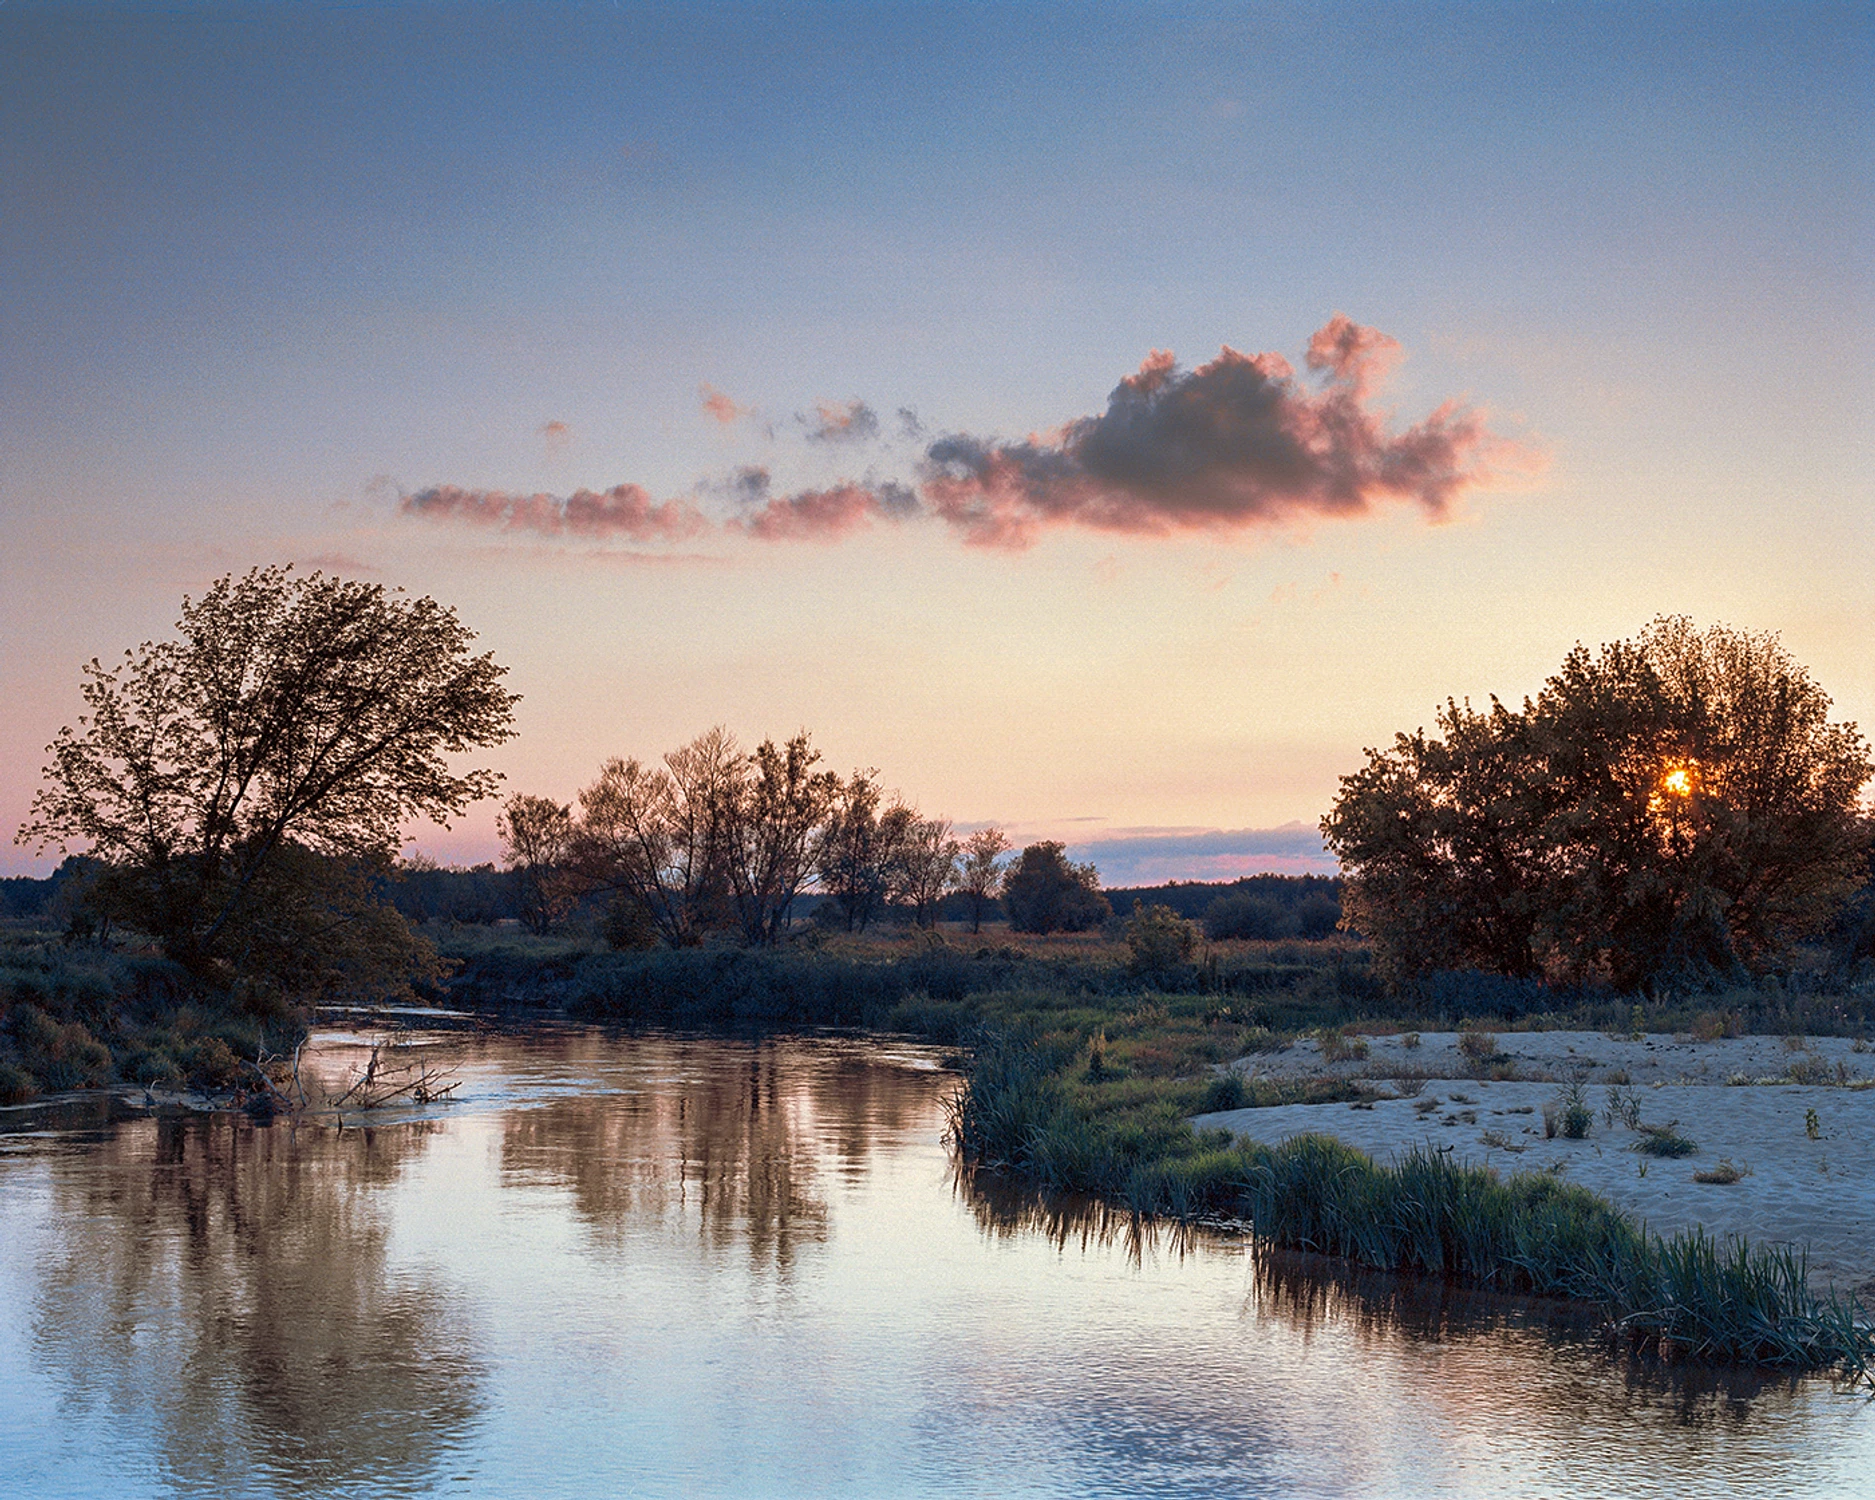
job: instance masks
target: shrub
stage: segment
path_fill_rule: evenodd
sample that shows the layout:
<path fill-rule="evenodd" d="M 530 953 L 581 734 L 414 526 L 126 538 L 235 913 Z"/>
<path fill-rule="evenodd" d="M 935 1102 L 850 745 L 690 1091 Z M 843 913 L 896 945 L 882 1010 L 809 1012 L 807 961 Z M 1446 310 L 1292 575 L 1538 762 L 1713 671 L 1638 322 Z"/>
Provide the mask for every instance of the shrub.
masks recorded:
<path fill-rule="evenodd" d="M 1198 937 L 1198 928 L 1163 904 L 1143 907 L 1136 902 L 1133 913 L 1125 925 L 1125 940 L 1131 952 L 1130 970 L 1139 975 L 1165 976 L 1176 972 L 1189 962 Z"/>
<path fill-rule="evenodd" d="M 1639 1125 L 1640 1136 L 1631 1149 L 1649 1156 L 1660 1158 L 1682 1158 L 1696 1153 L 1698 1149 L 1696 1142 L 1676 1132 L 1677 1120 L 1662 1126 Z"/>
<path fill-rule="evenodd" d="M 197 1039 L 182 1050 L 180 1064 L 185 1081 L 194 1089 L 209 1091 L 230 1088 L 240 1077 L 240 1065 L 227 1043 L 219 1035 Z"/>
<path fill-rule="evenodd" d="M 11 1063 L 0 1061 L 0 1105 L 15 1105 L 25 1103 L 37 1095 L 38 1089 L 33 1077 L 21 1068 Z"/>

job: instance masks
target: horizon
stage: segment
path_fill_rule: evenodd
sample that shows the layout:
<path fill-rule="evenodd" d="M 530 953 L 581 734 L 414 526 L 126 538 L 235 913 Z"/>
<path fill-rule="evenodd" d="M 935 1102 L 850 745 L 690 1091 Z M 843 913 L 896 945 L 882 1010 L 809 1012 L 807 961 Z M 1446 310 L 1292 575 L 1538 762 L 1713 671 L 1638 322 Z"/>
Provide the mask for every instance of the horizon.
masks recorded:
<path fill-rule="evenodd" d="M 0 329 L 0 875 L 46 875 L 59 860 L 15 845 L 52 735 L 79 714 L 79 664 L 168 634 L 182 601 L 222 575 L 278 561 L 403 588 L 454 607 L 521 696 L 517 738 L 484 758 L 514 791 L 570 801 L 609 755 L 654 759 L 719 723 L 750 745 L 806 727 L 834 771 L 866 766 L 927 815 L 1063 843 L 1113 886 L 1335 871 L 1315 826 L 1366 749 L 1430 723 L 1443 702 L 1533 695 L 1572 647 L 1632 638 L 1662 613 L 1777 634 L 1850 722 L 1875 723 L 1875 493 L 1869 447 L 1875 33 L 1866 7 L 1190 6 L 1166 9 L 733 7 L 687 16 L 642 6 L 299 10 L 252 4 L 12 6 L 0 10 L 0 265 L 12 313 Z M 464 866 L 498 858 L 492 801 L 448 831 L 418 827 L 405 851 Z"/>

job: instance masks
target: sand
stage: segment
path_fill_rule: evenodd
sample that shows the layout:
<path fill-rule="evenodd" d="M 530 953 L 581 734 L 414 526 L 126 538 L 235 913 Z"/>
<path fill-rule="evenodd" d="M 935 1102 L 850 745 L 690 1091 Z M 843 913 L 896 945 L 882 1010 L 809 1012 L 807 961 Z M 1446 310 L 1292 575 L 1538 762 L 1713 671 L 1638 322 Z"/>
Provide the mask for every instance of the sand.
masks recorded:
<path fill-rule="evenodd" d="M 1342 1103 L 1238 1110 L 1201 1115 L 1193 1123 L 1271 1145 L 1308 1131 L 1330 1135 L 1385 1162 L 1416 1145 L 1451 1151 L 1461 1160 L 1508 1173 L 1550 1169 L 1599 1194 L 1663 1234 L 1701 1227 L 1718 1236 L 1741 1234 L 1757 1246 L 1786 1245 L 1808 1251 L 1813 1286 L 1855 1293 L 1875 1306 L 1875 1070 L 1875 1053 L 1857 1053 L 1848 1039 L 1817 1038 L 1797 1047 L 1780 1037 L 1752 1037 L 1699 1042 L 1687 1037 L 1612 1038 L 1592 1031 L 1499 1034 L 1496 1070 L 1517 1076 L 1493 1081 L 1477 1076 L 1452 1033 L 1425 1033 L 1413 1049 L 1400 1037 L 1367 1037 L 1368 1056 L 1330 1064 L 1313 1038 L 1229 1065 L 1243 1075 L 1270 1077 L 1346 1076 L 1373 1080 L 1377 1089 L 1408 1096 L 1376 1099 L 1369 1108 Z M 1637 1154 L 1638 1132 L 1607 1116 L 1611 1085 L 1637 1101 L 1643 1125 L 1668 1125 L 1697 1143 L 1697 1153 L 1680 1159 Z M 1546 1138 L 1543 1111 L 1579 1078 L 1595 1117 L 1586 1139 Z M 1693 1173 L 1712 1169 L 1726 1158 L 1747 1174 L 1731 1185 L 1695 1183 Z"/>

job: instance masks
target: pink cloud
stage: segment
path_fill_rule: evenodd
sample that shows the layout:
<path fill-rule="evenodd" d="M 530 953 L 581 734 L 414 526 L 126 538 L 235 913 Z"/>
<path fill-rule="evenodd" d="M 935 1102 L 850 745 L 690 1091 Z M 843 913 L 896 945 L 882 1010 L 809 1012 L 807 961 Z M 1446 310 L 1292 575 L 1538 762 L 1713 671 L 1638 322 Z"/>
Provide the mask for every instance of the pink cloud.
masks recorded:
<path fill-rule="evenodd" d="M 707 383 L 702 383 L 698 389 L 702 409 L 720 423 L 726 426 L 732 424 L 748 412 L 749 408 L 741 407 L 729 396 Z"/>
<path fill-rule="evenodd" d="M 1540 471 L 1546 456 L 1534 445 L 1493 432 L 1482 411 L 1450 399 L 1417 422 L 1401 428 L 1375 398 L 1402 352 L 1396 339 L 1337 314 L 1308 340 L 1305 378 L 1278 353 L 1245 354 L 1227 346 L 1208 364 L 1182 370 L 1171 351 L 1155 350 L 1111 391 L 1104 412 L 1016 442 L 951 433 L 929 444 L 918 467 L 919 487 L 870 479 L 773 496 L 768 469 L 753 466 L 697 488 L 731 507 L 733 519 L 713 522 L 687 497 L 658 502 L 635 483 L 563 497 L 435 486 L 401 500 L 403 513 L 537 535 L 670 542 L 705 536 L 738 535 L 764 541 L 833 541 L 884 521 L 934 515 L 970 545 L 1020 550 L 1053 526 L 1132 535 L 1230 534 L 1312 518 L 1365 516 L 1387 503 L 1412 504 L 1434 521 L 1447 517 L 1471 489 Z M 799 418 L 811 443 L 855 443 L 880 436 L 879 415 L 857 398 Z M 699 387 L 704 410 L 727 425 L 748 412 L 708 384 Z M 897 415 L 907 436 L 922 430 L 914 414 L 902 408 Z M 552 421 L 541 431 L 553 441 L 568 429 Z"/>
<path fill-rule="evenodd" d="M 500 491 L 469 490 L 449 485 L 434 486 L 404 497 L 399 505 L 404 514 L 549 536 L 622 539 L 634 542 L 666 542 L 690 539 L 709 529 L 710 524 L 688 500 L 655 501 L 641 486 L 622 483 L 606 491 L 579 490 L 563 499 L 547 494 L 518 495 Z"/>
<path fill-rule="evenodd" d="M 839 443 L 861 442 L 879 435 L 880 425 L 877 413 L 864 401 L 857 398 L 845 403 L 817 403 L 814 418 L 800 417 L 810 442 Z"/>
<path fill-rule="evenodd" d="M 824 490 L 811 490 L 771 499 L 739 523 L 748 534 L 764 541 L 834 541 L 852 532 L 869 527 L 875 519 L 899 519 L 917 511 L 916 497 L 904 486 L 889 483 L 875 486 L 846 483 Z"/>
<path fill-rule="evenodd" d="M 1338 314 L 1311 338 L 1306 362 L 1324 377 L 1319 390 L 1299 382 L 1290 363 L 1275 354 L 1246 355 L 1227 347 L 1209 364 L 1183 373 L 1169 351 L 1155 351 L 1114 389 L 1104 414 L 1071 421 L 1058 434 L 1011 443 L 948 435 L 927 448 L 922 493 L 928 506 L 974 545 L 1024 548 L 1046 527 L 1067 525 L 1134 534 L 1239 530 L 1312 516 L 1358 516 L 1389 500 L 1414 501 L 1433 519 L 1444 518 L 1467 490 L 1541 465 L 1536 449 L 1491 433 L 1482 414 L 1453 400 L 1401 432 L 1369 402 L 1400 353 L 1396 340 Z"/>

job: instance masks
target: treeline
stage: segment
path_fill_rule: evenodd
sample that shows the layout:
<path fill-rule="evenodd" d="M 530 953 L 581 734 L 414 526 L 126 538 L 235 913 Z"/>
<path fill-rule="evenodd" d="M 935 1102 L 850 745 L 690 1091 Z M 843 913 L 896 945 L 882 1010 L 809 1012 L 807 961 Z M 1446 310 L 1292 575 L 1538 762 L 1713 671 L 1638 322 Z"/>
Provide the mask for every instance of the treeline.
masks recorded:
<path fill-rule="evenodd" d="M 975 929 L 1002 902 L 1017 930 L 1043 932 L 1097 928 L 1111 913 L 1092 867 L 1072 865 L 1057 842 L 1032 845 L 1005 866 L 1010 840 L 994 826 L 957 838 L 949 820 L 929 817 L 882 787 L 876 767 L 857 769 L 846 777 L 825 769 L 806 732 L 746 751 L 720 726 L 653 763 L 614 758 L 571 804 L 525 793 L 509 797 L 498 820 L 505 862 L 515 875 L 519 918 L 543 935 L 580 907 L 601 909 L 604 934 L 614 948 L 697 947 L 712 933 L 732 933 L 749 947 L 781 944 L 793 924 L 797 899 L 810 888 L 822 898 L 811 907 L 815 923 L 859 932 L 892 912 L 926 928 L 935 924 L 947 899 L 963 904 Z"/>
<path fill-rule="evenodd" d="M 1226 882 L 1177 882 L 1159 886 L 1112 889 L 1107 894 L 1116 911 L 1129 912 L 1136 903 L 1143 907 L 1162 906 L 1189 921 L 1199 922 L 1210 940 L 1248 939 L 1252 940 L 1319 939 L 1334 932 L 1342 919 L 1339 878 L 1261 874 Z"/>

